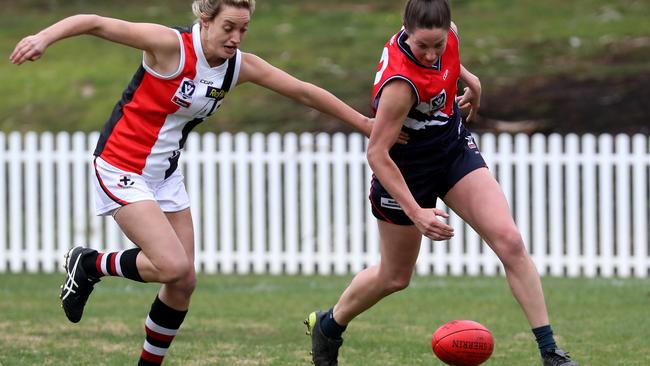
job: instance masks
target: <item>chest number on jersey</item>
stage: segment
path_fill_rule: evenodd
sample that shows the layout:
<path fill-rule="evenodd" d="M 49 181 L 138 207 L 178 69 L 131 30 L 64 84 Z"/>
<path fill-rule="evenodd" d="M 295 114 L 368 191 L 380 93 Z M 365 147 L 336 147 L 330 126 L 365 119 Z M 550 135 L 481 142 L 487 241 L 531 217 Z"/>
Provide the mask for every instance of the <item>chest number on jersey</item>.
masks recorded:
<path fill-rule="evenodd" d="M 374 82 L 375 85 L 379 83 L 381 80 L 384 72 L 388 66 L 389 60 L 389 54 L 388 49 L 386 46 L 383 50 L 381 57 L 380 62 L 381 67 L 377 72 Z"/>

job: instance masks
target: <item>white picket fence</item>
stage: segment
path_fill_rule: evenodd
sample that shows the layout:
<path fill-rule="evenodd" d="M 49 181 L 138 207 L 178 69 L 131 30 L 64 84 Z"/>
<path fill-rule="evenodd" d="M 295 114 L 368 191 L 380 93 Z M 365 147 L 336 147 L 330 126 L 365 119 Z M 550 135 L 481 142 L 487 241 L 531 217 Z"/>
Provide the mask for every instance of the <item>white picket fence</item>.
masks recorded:
<path fill-rule="evenodd" d="M 336 274 L 353 273 L 379 260 L 378 236 L 367 198 L 371 173 L 365 161 L 365 138 L 357 134 L 227 134 L 191 134 L 181 160 L 195 220 L 197 268 L 207 273 Z M 542 274 L 556 276 L 650 277 L 649 207 L 650 138 L 640 135 L 562 136 L 486 134 L 476 137 L 483 154 L 505 192 L 530 253 Z M 91 155 L 99 134 L 0 133 L 0 272 L 60 272 L 62 256 L 72 244 L 84 244 L 97 249 L 111 251 L 132 246 L 111 219 L 93 216 Z M 452 214 L 449 220 L 457 235 L 447 243 L 424 240 L 417 266 L 417 274 L 456 275 L 503 274 L 499 261 L 473 230 Z"/>

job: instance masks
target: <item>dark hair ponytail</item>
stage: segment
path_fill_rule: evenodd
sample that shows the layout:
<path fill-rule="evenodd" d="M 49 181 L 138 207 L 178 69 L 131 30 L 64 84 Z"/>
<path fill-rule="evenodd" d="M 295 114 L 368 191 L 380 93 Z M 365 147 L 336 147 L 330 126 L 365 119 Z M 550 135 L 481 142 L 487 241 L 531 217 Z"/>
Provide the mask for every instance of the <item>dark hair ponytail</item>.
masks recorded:
<path fill-rule="evenodd" d="M 436 28 L 449 29 L 451 25 L 451 11 L 447 0 L 408 0 L 405 8 L 403 20 L 405 28 L 409 33 L 416 29 L 421 28 L 429 29 Z"/>

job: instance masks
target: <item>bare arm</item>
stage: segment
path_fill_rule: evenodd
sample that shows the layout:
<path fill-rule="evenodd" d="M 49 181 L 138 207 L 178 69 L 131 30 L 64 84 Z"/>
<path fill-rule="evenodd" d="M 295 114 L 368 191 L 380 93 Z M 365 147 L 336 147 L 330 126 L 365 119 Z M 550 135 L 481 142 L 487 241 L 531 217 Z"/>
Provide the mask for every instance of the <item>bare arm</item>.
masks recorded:
<path fill-rule="evenodd" d="M 347 123 L 365 135 L 370 136 L 372 125 L 370 119 L 356 111 L 329 92 L 313 84 L 302 81 L 271 65 L 257 56 L 249 53 L 242 53 L 242 64 L 238 83 L 252 82 L 295 100 L 300 103 L 313 108 L 337 118 Z"/>
<path fill-rule="evenodd" d="M 147 23 L 134 23 L 112 18 L 102 17 L 97 15 L 81 14 L 66 18 L 42 30 L 38 33 L 24 38 L 17 44 L 10 57 L 12 63 L 19 65 L 27 61 L 34 61 L 40 58 L 51 44 L 63 39 L 85 34 L 92 35 L 117 43 L 144 50 L 146 63 L 155 70 L 164 72 L 176 69 L 180 58 L 180 45 L 177 36 L 173 30 L 162 25 Z"/>
<path fill-rule="evenodd" d="M 389 155 L 389 151 L 396 141 L 410 109 L 416 100 L 412 87 L 402 80 L 396 80 L 391 82 L 384 87 L 378 106 L 377 115 L 370 138 L 367 154 L 368 161 L 374 173 L 384 187 L 397 202 L 407 215 L 424 235 L 434 240 L 445 240 L 453 236 L 453 228 L 438 220 L 436 216 L 448 217 L 444 211 L 437 209 L 424 209 L 420 207 L 411 193 L 398 167 Z"/>
<path fill-rule="evenodd" d="M 459 104 L 459 108 L 463 109 L 470 108 L 470 111 L 467 118 L 467 121 L 474 121 L 479 108 L 480 108 L 481 88 L 481 83 L 478 77 L 470 72 L 461 64 L 460 80 L 467 86 L 464 89 L 464 95 L 456 97 L 456 102 Z M 452 21 L 451 26 L 455 33 L 458 34 L 458 29 L 455 23 Z"/>
<path fill-rule="evenodd" d="M 480 109 L 481 87 L 481 83 L 478 77 L 470 72 L 461 64 L 461 69 L 460 78 L 466 86 L 464 89 L 464 95 L 455 97 L 460 109 L 470 108 L 469 115 L 468 113 L 467 121 L 474 121 L 476 117 L 479 107 Z"/>

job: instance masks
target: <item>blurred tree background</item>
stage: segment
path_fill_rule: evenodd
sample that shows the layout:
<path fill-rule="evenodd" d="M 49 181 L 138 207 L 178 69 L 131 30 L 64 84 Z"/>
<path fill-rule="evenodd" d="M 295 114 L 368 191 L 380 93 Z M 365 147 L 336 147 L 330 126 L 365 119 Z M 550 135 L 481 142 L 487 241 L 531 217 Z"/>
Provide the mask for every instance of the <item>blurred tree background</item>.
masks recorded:
<path fill-rule="evenodd" d="M 483 96 L 480 120 L 472 126 L 474 131 L 613 133 L 650 133 L 650 2 L 639 0 L 608 1 L 604 0 L 519 0 L 450 0 L 454 19 L 461 32 L 461 61 L 482 79 Z M 384 44 L 401 27 L 402 0 L 329 0 L 258 0 L 248 35 L 240 49 L 252 52 L 303 80 L 322 86 L 365 114 L 370 113 L 369 100 L 377 63 Z M 54 131 L 69 130 L 92 131 L 100 129 L 141 60 L 141 52 L 87 36 L 54 44 L 40 61 L 17 67 L 7 61 L 0 63 L 0 131 Z M 78 13 L 93 13 L 135 21 L 185 26 L 192 23 L 191 0 L 100 1 L 96 0 L 0 0 L 0 46 L 7 58 L 22 36 L 34 33 L 61 18 Z M 231 93 L 221 111 L 198 127 L 197 131 L 345 131 L 349 131 L 344 124 L 252 84 L 244 84 Z"/>

